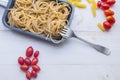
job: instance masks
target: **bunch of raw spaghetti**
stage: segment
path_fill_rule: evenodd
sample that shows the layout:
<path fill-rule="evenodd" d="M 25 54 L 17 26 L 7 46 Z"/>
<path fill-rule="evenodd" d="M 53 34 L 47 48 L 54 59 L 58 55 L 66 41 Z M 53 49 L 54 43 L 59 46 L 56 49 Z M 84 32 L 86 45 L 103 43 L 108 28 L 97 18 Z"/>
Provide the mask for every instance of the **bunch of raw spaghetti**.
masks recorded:
<path fill-rule="evenodd" d="M 71 9 L 68 4 L 62 2 L 58 2 L 46 0 L 16 0 L 13 8 L 11 8 L 8 14 L 8 22 L 11 26 L 23 29 L 24 30 L 32 32 L 32 33 L 41 34 L 47 37 L 51 38 L 51 39 L 60 37 L 60 34 L 59 34 L 64 27 L 68 24 L 68 17 L 70 13 Z"/>

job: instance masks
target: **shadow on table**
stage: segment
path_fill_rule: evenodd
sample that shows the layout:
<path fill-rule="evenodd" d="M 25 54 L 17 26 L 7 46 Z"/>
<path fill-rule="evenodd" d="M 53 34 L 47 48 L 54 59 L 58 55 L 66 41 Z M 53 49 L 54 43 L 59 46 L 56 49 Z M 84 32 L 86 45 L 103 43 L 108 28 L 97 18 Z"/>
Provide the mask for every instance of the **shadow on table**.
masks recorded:
<path fill-rule="evenodd" d="M 60 47 L 65 45 L 70 42 L 67 41 L 69 40 L 66 40 L 58 44 L 53 43 L 49 41 L 45 40 L 32 36 L 30 36 L 26 34 L 15 31 L 13 31 L 11 30 L 12 33 L 17 35 L 21 37 L 22 37 L 35 41 L 45 43 L 43 44 L 56 47 Z"/>

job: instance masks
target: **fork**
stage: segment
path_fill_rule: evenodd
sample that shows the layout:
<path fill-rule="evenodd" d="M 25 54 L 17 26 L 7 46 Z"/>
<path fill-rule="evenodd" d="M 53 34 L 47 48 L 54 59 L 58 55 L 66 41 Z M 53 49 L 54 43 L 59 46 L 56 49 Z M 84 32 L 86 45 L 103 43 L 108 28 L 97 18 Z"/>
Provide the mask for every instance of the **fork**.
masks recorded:
<path fill-rule="evenodd" d="M 106 55 L 110 55 L 110 53 L 111 53 L 109 49 L 103 46 L 89 42 L 77 36 L 71 29 L 67 27 L 68 28 L 63 28 L 61 32 L 60 31 L 60 35 L 64 38 L 67 39 L 71 37 L 77 38 L 78 39 L 86 43 L 90 46 L 97 50 L 98 51 Z"/>

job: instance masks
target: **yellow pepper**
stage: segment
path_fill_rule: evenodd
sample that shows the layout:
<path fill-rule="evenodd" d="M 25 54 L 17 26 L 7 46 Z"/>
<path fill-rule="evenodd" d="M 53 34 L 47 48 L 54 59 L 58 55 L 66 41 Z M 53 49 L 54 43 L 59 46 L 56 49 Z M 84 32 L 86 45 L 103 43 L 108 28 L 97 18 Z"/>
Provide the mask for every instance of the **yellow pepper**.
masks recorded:
<path fill-rule="evenodd" d="M 92 4 L 95 8 L 95 9 L 99 8 L 97 6 L 97 4 L 95 0 L 92 0 Z"/>
<path fill-rule="evenodd" d="M 90 3 L 92 3 L 92 0 L 86 0 Z"/>
<path fill-rule="evenodd" d="M 82 0 L 67 0 L 67 1 L 72 3 L 75 2 L 80 2 Z"/>
<path fill-rule="evenodd" d="M 86 8 L 86 4 L 75 2 L 74 1 L 73 5 L 79 8 Z"/>
<path fill-rule="evenodd" d="M 73 2 L 80 2 L 82 0 L 73 0 Z"/>
<path fill-rule="evenodd" d="M 105 30 L 104 26 L 100 23 L 98 23 L 97 25 L 102 31 L 106 31 Z"/>
<path fill-rule="evenodd" d="M 92 4 L 91 9 L 94 17 L 95 15 L 96 17 L 96 10 L 94 6 Z"/>
<path fill-rule="evenodd" d="M 95 0 L 87 0 L 88 2 L 92 4 L 91 7 L 92 12 L 93 16 L 94 16 L 98 15 L 96 13 L 97 7 L 98 9 L 97 4 Z"/>

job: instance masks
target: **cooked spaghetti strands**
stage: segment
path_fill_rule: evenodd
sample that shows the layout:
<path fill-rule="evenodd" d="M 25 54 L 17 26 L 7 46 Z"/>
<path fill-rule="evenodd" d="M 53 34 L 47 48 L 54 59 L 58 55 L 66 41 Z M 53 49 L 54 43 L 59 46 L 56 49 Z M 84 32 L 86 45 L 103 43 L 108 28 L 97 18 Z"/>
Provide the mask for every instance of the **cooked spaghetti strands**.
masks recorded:
<path fill-rule="evenodd" d="M 68 25 L 68 17 L 71 11 L 71 9 L 69 5 L 65 3 L 61 2 L 60 3 L 53 1 L 36 0 L 16 0 L 15 3 L 14 7 L 11 9 L 10 10 L 8 14 L 8 22 L 11 26 L 23 29 L 24 30 L 37 34 L 43 35 L 47 37 L 45 38 L 51 38 L 53 40 L 55 38 L 59 38 L 61 37 L 59 33 L 60 33 L 63 28 L 67 25 Z"/>

